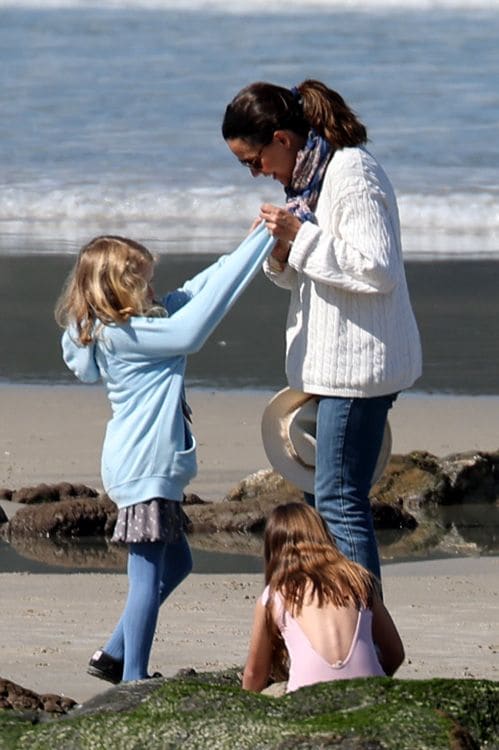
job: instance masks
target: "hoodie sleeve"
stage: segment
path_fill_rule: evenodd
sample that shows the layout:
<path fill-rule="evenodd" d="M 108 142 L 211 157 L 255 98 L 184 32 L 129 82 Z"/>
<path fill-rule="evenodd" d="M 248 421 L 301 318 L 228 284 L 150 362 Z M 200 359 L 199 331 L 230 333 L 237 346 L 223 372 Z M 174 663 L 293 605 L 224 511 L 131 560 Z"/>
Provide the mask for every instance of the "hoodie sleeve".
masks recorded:
<path fill-rule="evenodd" d="M 84 346 L 77 342 L 77 338 L 75 329 L 69 328 L 64 333 L 62 337 L 62 344 L 63 358 L 66 364 L 79 380 L 86 383 L 92 383 L 98 381 L 100 377 L 100 373 L 95 358 L 95 345 L 91 344 Z"/>
<path fill-rule="evenodd" d="M 197 274 L 191 279 L 185 282 L 182 287 L 165 295 L 162 301 L 162 303 L 170 316 L 180 309 L 202 290 L 213 274 L 225 264 L 230 255 L 222 255 L 211 265 Z"/>
<path fill-rule="evenodd" d="M 198 351 L 254 277 L 276 242 L 262 224 L 246 238 L 232 254 L 221 257 L 218 261 L 185 285 L 184 292 L 190 297 L 178 310 L 166 318 L 133 317 L 126 326 L 115 327 L 112 331 L 106 327 L 102 333 L 103 342 L 118 356 L 137 361 L 145 358 L 151 359 L 190 354 Z"/>

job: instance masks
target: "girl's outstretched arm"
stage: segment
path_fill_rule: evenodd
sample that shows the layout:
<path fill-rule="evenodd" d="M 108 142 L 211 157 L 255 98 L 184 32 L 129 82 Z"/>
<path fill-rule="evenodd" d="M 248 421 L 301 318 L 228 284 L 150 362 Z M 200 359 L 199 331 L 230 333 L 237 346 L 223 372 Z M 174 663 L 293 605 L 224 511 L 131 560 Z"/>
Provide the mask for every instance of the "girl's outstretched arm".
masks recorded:
<path fill-rule="evenodd" d="M 119 356 L 130 361 L 187 355 L 198 351 L 257 273 L 276 242 L 263 226 L 258 228 L 239 245 L 231 254 L 224 256 L 173 295 L 173 299 L 167 298 L 169 317 L 163 318 L 131 317 L 126 325 L 114 327 L 111 346 L 119 352 Z M 103 331 L 103 338 L 110 334 L 110 326 Z"/>
<path fill-rule="evenodd" d="M 244 671 L 242 685 L 243 689 L 259 692 L 267 686 L 271 668 L 271 661 L 272 649 L 271 640 L 266 620 L 266 609 L 259 598 L 255 608 L 253 624 L 248 655 Z"/>
<path fill-rule="evenodd" d="M 372 606 L 373 616 L 373 622 L 372 626 L 373 634 L 373 639 L 378 649 L 378 654 L 381 665 L 387 675 L 392 676 L 400 666 L 404 660 L 405 655 L 403 644 L 397 629 L 388 611 L 382 601 L 380 597 L 376 596 Z"/>

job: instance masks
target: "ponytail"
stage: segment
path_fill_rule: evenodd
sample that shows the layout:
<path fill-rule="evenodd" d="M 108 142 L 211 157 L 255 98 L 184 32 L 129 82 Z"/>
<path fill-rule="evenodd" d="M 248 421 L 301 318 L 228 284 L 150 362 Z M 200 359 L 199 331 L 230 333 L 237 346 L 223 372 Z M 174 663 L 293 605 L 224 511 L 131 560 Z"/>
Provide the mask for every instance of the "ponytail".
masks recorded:
<path fill-rule="evenodd" d="M 308 79 L 291 90 L 300 96 L 298 100 L 302 108 L 304 117 L 315 130 L 336 149 L 350 146 L 357 146 L 367 142 L 367 131 L 365 127 L 346 103 L 339 93 L 329 88 L 318 80 Z"/>

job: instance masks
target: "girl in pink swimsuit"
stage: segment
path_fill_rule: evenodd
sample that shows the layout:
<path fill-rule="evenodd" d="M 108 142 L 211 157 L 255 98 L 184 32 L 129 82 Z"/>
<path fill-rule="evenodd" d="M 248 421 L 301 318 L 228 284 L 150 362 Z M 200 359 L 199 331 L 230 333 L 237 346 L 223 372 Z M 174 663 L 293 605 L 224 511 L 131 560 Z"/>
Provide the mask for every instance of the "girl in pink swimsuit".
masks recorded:
<path fill-rule="evenodd" d="M 403 645 L 394 623 L 381 599 L 379 582 L 368 570 L 349 560 L 337 549 L 321 516 L 306 503 L 292 503 L 274 508 L 266 525 L 264 545 L 266 588 L 256 605 L 250 647 L 243 678 L 243 688 L 256 691 L 264 689 L 272 679 L 283 680 L 288 675 L 287 693 L 306 685 L 333 680 L 360 677 L 393 675 L 404 659 Z"/>

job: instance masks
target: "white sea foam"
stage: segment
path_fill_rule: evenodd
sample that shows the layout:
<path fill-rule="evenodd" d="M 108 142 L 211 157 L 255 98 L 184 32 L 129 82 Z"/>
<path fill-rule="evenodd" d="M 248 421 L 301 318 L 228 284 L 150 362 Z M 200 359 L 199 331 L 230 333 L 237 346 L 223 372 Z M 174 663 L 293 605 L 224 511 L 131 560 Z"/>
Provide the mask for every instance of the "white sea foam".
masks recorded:
<path fill-rule="evenodd" d="M 152 239 L 160 245 L 189 236 L 189 244 L 183 248 L 189 252 L 216 252 L 211 241 L 217 237 L 228 243 L 246 230 L 257 213 L 261 202 L 270 199 L 265 189 L 246 191 L 234 186 L 217 189 L 203 188 L 166 191 L 160 187 L 137 191 L 129 191 L 115 186 L 99 191 L 93 186 L 83 186 L 77 189 L 54 188 L 50 189 L 8 188 L 4 190 L 0 204 L 0 232 L 73 238 L 76 242 L 102 232 L 125 232 L 133 236 Z M 499 257 L 499 195 L 492 192 L 470 193 L 446 194 L 399 194 L 399 205 L 406 255 L 485 256 Z M 282 204 L 282 196 L 276 194 L 273 199 Z"/>
<path fill-rule="evenodd" d="M 37 252 L 39 247 L 70 249 L 101 231 L 123 233 L 152 242 L 161 253 L 172 246 L 187 252 L 228 250 L 245 232 L 263 202 L 283 203 L 283 187 L 269 179 L 254 180 L 230 158 L 219 131 L 225 103 L 241 85 L 255 79 L 291 82 L 315 76 L 337 85 L 367 124 L 373 152 L 387 170 L 398 194 L 405 252 L 413 256 L 499 256 L 498 117 L 497 87 L 499 20 L 499 0 L 252 0 L 129 0 L 36 0 L 11 0 L 12 11 L 2 11 L 0 26 L 0 108 L 5 123 L 0 140 L 0 252 Z M 57 6 L 72 9 L 64 14 L 50 9 Z M 353 20 L 347 11 L 362 9 Z M 162 9 L 159 13 L 141 12 L 148 8 Z M 0 0 L 1 10 L 10 3 Z"/>

